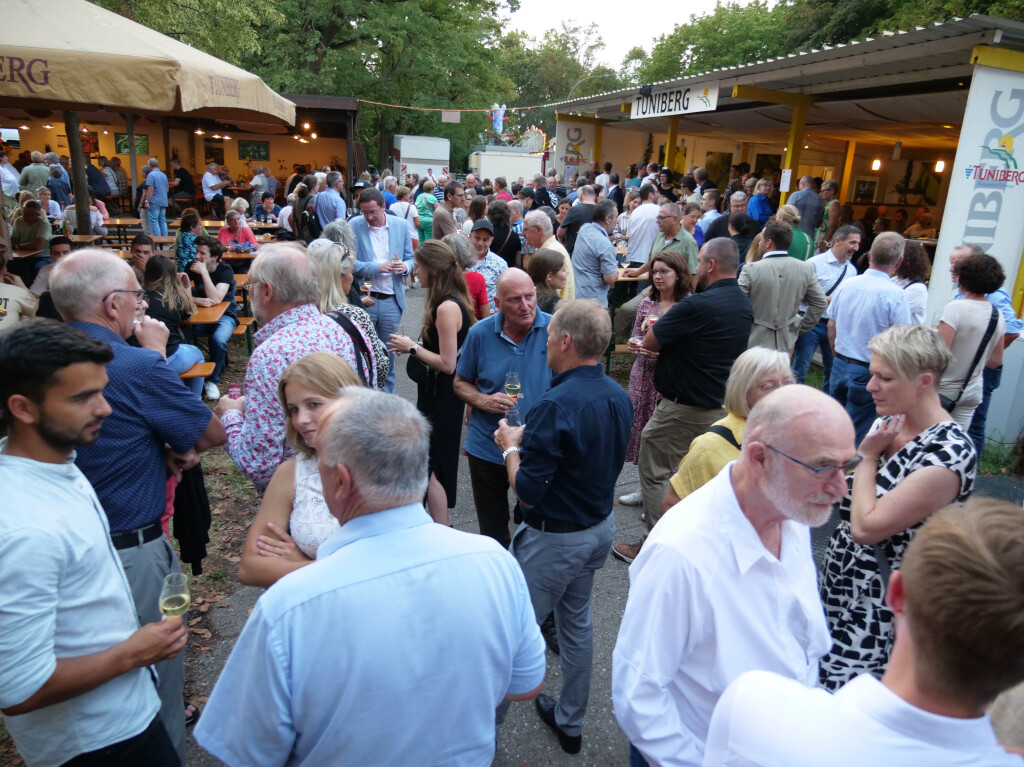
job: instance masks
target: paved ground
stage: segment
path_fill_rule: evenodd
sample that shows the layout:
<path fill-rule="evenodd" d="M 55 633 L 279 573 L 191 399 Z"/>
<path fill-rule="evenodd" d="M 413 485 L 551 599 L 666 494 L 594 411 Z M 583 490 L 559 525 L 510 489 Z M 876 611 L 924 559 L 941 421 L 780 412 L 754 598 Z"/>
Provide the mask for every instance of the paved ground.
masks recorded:
<path fill-rule="evenodd" d="M 538 720 L 532 703 L 517 703 L 512 706 L 498 739 L 495 767 L 584 764 L 624 766 L 628 758 L 628 745 L 614 718 L 610 697 L 611 656 L 628 591 L 627 566 L 611 557 L 596 577 L 593 600 L 595 656 L 590 703 L 583 731 L 583 752 L 574 758 L 562 752 L 553 734 Z M 221 639 L 214 650 L 199 659 L 206 676 L 214 676 L 223 665 L 250 609 L 263 590 L 244 586 L 229 598 L 231 609 L 211 611 L 208 617 L 209 628 Z M 1001 705 L 1000 722 L 1006 723 L 1000 734 L 1004 742 L 1024 748 L 1024 696 L 1023 692 Z M 478 532 L 471 494 L 468 467 L 463 457 L 459 478 L 458 501 L 451 520 L 458 529 Z M 1020 482 L 1004 477 L 990 477 L 979 480 L 977 492 L 1020 503 L 1024 493 Z M 639 538 L 642 531 L 637 508 L 615 506 L 617 541 L 631 542 Z M 408 307 L 403 325 L 405 334 L 415 338 L 420 324 L 423 305 L 423 290 L 411 290 L 407 293 Z M 561 680 L 557 656 L 548 653 L 548 668 L 544 691 L 556 698 Z M 616 495 L 638 489 L 638 478 L 635 465 L 627 464 L 619 478 Z M 189 737 L 189 763 L 194 767 L 215 767 L 219 762 L 203 752 Z M 398 377 L 398 394 L 415 401 L 415 388 L 406 377 L 402 361 Z M 815 550 L 818 555 L 827 540 L 831 526 L 814 532 Z M 423 712 L 428 716 L 444 716 L 443 712 Z"/>

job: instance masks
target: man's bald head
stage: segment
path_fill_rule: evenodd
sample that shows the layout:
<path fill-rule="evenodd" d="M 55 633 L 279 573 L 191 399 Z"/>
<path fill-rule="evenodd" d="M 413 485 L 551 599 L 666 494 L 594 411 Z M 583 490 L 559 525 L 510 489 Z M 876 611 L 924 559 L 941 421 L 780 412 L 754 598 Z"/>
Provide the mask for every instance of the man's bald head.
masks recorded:
<path fill-rule="evenodd" d="M 500 274 L 497 280 L 496 287 L 496 292 L 500 296 L 504 289 L 506 292 L 524 287 L 528 285 L 532 286 L 533 282 L 527 273 L 521 269 L 513 267 L 507 269 Z"/>
<path fill-rule="evenodd" d="M 760 441 L 776 445 L 785 451 L 785 446 L 797 444 L 805 438 L 801 435 L 817 432 L 823 437 L 834 434 L 843 441 L 848 436 L 851 446 L 854 440 L 854 432 L 852 423 L 844 408 L 835 399 L 812 387 L 801 385 L 791 385 L 779 388 L 763 398 L 756 404 L 749 414 L 744 432 L 744 442 Z"/>

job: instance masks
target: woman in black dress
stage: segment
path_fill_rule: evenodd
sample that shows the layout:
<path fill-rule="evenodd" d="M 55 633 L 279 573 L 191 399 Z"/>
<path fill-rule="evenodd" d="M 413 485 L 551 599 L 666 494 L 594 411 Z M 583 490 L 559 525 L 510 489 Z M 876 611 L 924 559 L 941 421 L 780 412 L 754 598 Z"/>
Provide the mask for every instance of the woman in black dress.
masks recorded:
<path fill-rule="evenodd" d="M 422 286 L 427 290 L 423 326 L 420 333 L 421 345 L 404 335 L 394 334 L 390 336 L 389 349 L 398 354 L 409 353 L 408 374 L 418 385 L 417 408 L 431 421 L 430 454 L 430 483 L 427 500 L 428 509 L 435 522 L 449 524 L 449 509 L 454 508 L 456 501 L 458 462 L 464 405 L 454 392 L 453 385 L 458 353 L 475 318 L 466 308 L 471 305 L 465 279 L 451 248 L 438 239 L 421 244 L 415 254 L 416 267 Z"/>

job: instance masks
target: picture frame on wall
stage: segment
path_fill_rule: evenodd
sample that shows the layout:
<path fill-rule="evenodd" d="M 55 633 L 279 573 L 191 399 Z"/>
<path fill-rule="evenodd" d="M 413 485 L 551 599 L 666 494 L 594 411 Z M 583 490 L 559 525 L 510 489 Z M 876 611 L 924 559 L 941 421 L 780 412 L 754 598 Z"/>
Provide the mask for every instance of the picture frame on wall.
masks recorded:
<path fill-rule="evenodd" d="M 851 201 L 854 203 L 873 203 L 877 201 L 879 182 L 879 177 L 859 177 L 854 180 L 853 196 Z"/>
<path fill-rule="evenodd" d="M 87 157 L 97 157 L 99 154 L 99 136 L 97 132 L 93 131 L 85 131 L 80 133 L 80 138 L 83 154 Z"/>
<path fill-rule="evenodd" d="M 725 189 L 729 180 L 729 173 L 733 160 L 733 154 L 730 152 L 706 152 L 705 169 L 707 170 L 709 178 L 717 184 L 719 189 Z"/>
<path fill-rule="evenodd" d="M 115 154 L 122 155 L 126 155 L 130 154 L 129 133 L 114 133 L 115 146 Z M 149 140 L 147 134 L 141 134 L 135 133 L 135 149 L 136 155 L 150 157 Z"/>
<path fill-rule="evenodd" d="M 237 143 L 239 160 L 260 161 L 270 161 L 270 142 L 266 141 L 240 140 Z"/>

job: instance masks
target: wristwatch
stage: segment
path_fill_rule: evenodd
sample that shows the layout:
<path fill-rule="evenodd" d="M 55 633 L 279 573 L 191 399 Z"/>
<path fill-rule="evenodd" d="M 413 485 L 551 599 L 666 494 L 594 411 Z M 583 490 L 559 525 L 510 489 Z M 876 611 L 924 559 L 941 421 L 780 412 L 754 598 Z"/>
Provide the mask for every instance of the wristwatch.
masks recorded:
<path fill-rule="evenodd" d="M 414 343 L 412 347 L 410 348 L 409 353 L 411 356 L 415 357 L 419 349 L 419 345 L 415 343 Z"/>

